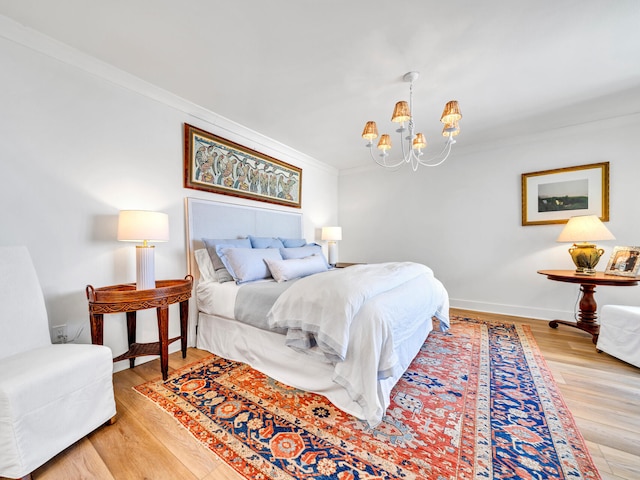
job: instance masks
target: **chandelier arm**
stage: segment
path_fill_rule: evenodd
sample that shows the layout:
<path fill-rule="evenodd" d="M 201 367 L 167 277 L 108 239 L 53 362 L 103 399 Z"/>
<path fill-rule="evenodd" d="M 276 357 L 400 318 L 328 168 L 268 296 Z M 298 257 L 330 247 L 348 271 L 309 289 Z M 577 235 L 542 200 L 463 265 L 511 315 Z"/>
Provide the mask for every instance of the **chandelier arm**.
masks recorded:
<path fill-rule="evenodd" d="M 402 160 L 396 164 L 390 165 L 385 162 L 381 162 L 377 159 L 375 158 L 373 148 L 373 144 L 369 142 L 369 149 L 372 160 L 382 167 L 388 168 L 390 169 L 399 167 L 403 162 L 404 164 L 404 160 Z M 380 156 L 384 158 L 388 157 L 388 155 L 381 154 Z"/>
<path fill-rule="evenodd" d="M 453 143 L 456 143 L 452 141 L 447 141 L 444 147 L 438 155 L 430 158 L 426 160 L 422 160 L 418 159 L 418 163 L 423 166 L 430 167 L 435 167 L 440 165 L 444 163 L 450 155 Z M 434 160 L 440 160 L 435 163 L 427 163 Z M 440 157 L 445 154 L 441 160 Z"/>
<path fill-rule="evenodd" d="M 376 163 L 380 166 L 385 168 L 389 170 L 397 170 L 404 162 L 399 163 L 392 165 L 388 165 L 384 163 L 382 163 L 378 160 L 375 160 Z"/>
<path fill-rule="evenodd" d="M 419 149 L 417 155 L 415 150 L 411 150 L 411 152 L 407 161 L 411 163 L 412 168 L 414 172 L 417 171 L 418 167 L 421 163 L 420 156 L 422 156 L 423 152 Z"/>

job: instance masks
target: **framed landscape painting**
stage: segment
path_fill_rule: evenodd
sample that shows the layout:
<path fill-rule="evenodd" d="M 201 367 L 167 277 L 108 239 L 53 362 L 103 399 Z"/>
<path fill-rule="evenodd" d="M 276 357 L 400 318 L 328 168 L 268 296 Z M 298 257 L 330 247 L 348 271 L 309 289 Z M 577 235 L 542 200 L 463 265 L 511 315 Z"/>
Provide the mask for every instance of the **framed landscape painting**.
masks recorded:
<path fill-rule="evenodd" d="M 301 207 L 302 170 L 296 167 L 185 123 L 184 128 L 184 187 L 256 200 L 299 208 Z"/>
<path fill-rule="evenodd" d="M 609 162 L 598 163 L 522 174 L 522 226 L 566 223 L 571 217 L 581 215 L 596 215 L 603 221 L 609 221 Z"/>

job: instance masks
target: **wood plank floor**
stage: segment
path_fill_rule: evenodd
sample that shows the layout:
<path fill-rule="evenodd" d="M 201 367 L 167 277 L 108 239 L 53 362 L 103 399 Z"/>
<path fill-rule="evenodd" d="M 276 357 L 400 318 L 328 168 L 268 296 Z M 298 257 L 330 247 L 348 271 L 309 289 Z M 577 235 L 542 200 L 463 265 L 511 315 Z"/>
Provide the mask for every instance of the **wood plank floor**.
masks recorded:
<path fill-rule="evenodd" d="M 69 479 L 175 479 L 234 480 L 242 478 L 196 441 L 168 415 L 136 392 L 130 387 L 159 377 L 159 361 L 155 360 L 132 369 L 119 372 L 114 375 L 117 406 L 117 421 L 114 425 L 102 427 L 66 450 L 34 472 L 34 480 Z M 604 480 L 640 478 L 640 370 L 604 353 L 597 353 L 589 335 L 571 327 L 561 326 L 557 329 L 549 328 L 547 322 L 514 317 L 463 311 L 453 309 L 451 314 L 529 324 L 540 348 L 584 437 L 601 475 Z M 182 359 L 179 353 L 171 354 L 170 370 L 208 356 L 207 352 L 189 348 L 187 359 Z"/>

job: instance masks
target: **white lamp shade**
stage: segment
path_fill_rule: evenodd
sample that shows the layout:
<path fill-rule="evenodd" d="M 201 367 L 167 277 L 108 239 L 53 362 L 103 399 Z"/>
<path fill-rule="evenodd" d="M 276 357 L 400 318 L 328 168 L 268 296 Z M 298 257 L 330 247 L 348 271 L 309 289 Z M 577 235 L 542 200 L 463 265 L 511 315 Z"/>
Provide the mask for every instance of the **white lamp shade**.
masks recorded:
<path fill-rule="evenodd" d="M 612 240 L 616 238 L 613 235 L 602 222 L 597 215 L 585 215 L 579 216 L 571 217 L 558 237 L 556 242 L 584 242 L 591 241 Z"/>
<path fill-rule="evenodd" d="M 323 240 L 333 241 L 337 241 L 342 240 L 342 228 L 337 226 L 331 226 L 327 227 L 322 227 L 322 231 L 321 238 Z"/>
<path fill-rule="evenodd" d="M 121 241 L 152 242 L 165 242 L 169 240 L 169 228 L 168 215 L 164 213 L 148 211 L 132 210 L 122 210 L 119 215 L 117 239 Z"/>

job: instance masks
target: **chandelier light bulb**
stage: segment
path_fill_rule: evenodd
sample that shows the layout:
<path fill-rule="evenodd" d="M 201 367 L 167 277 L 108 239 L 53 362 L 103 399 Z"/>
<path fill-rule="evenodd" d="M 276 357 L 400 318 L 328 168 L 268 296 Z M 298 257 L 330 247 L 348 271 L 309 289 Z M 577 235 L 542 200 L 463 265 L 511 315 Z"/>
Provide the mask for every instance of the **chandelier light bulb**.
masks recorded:
<path fill-rule="evenodd" d="M 462 117 L 457 100 L 452 100 L 446 104 L 441 117 L 441 122 L 445 124 L 451 124 L 455 122 L 457 123 Z"/>
<path fill-rule="evenodd" d="M 413 140 L 413 149 L 418 150 L 425 148 L 427 145 L 426 139 L 422 133 L 418 133 Z"/>
<path fill-rule="evenodd" d="M 392 146 L 390 136 L 386 134 L 381 135 L 381 136 L 377 146 L 378 149 L 384 152 L 391 149 Z"/>
<path fill-rule="evenodd" d="M 397 123 L 401 123 L 408 122 L 411 118 L 410 110 L 408 102 L 404 101 L 400 101 L 396 103 L 392 116 L 391 121 Z"/>
<path fill-rule="evenodd" d="M 378 132 L 376 123 L 373 121 L 368 121 L 366 124 L 362 134 L 362 138 L 371 141 L 376 138 L 378 137 Z"/>
<path fill-rule="evenodd" d="M 454 122 L 445 124 L 442 133 L 443 136 L 448 137 L 452 137 L 458 135 L 460 131 L 459 126 L 457 121 Z"/>

